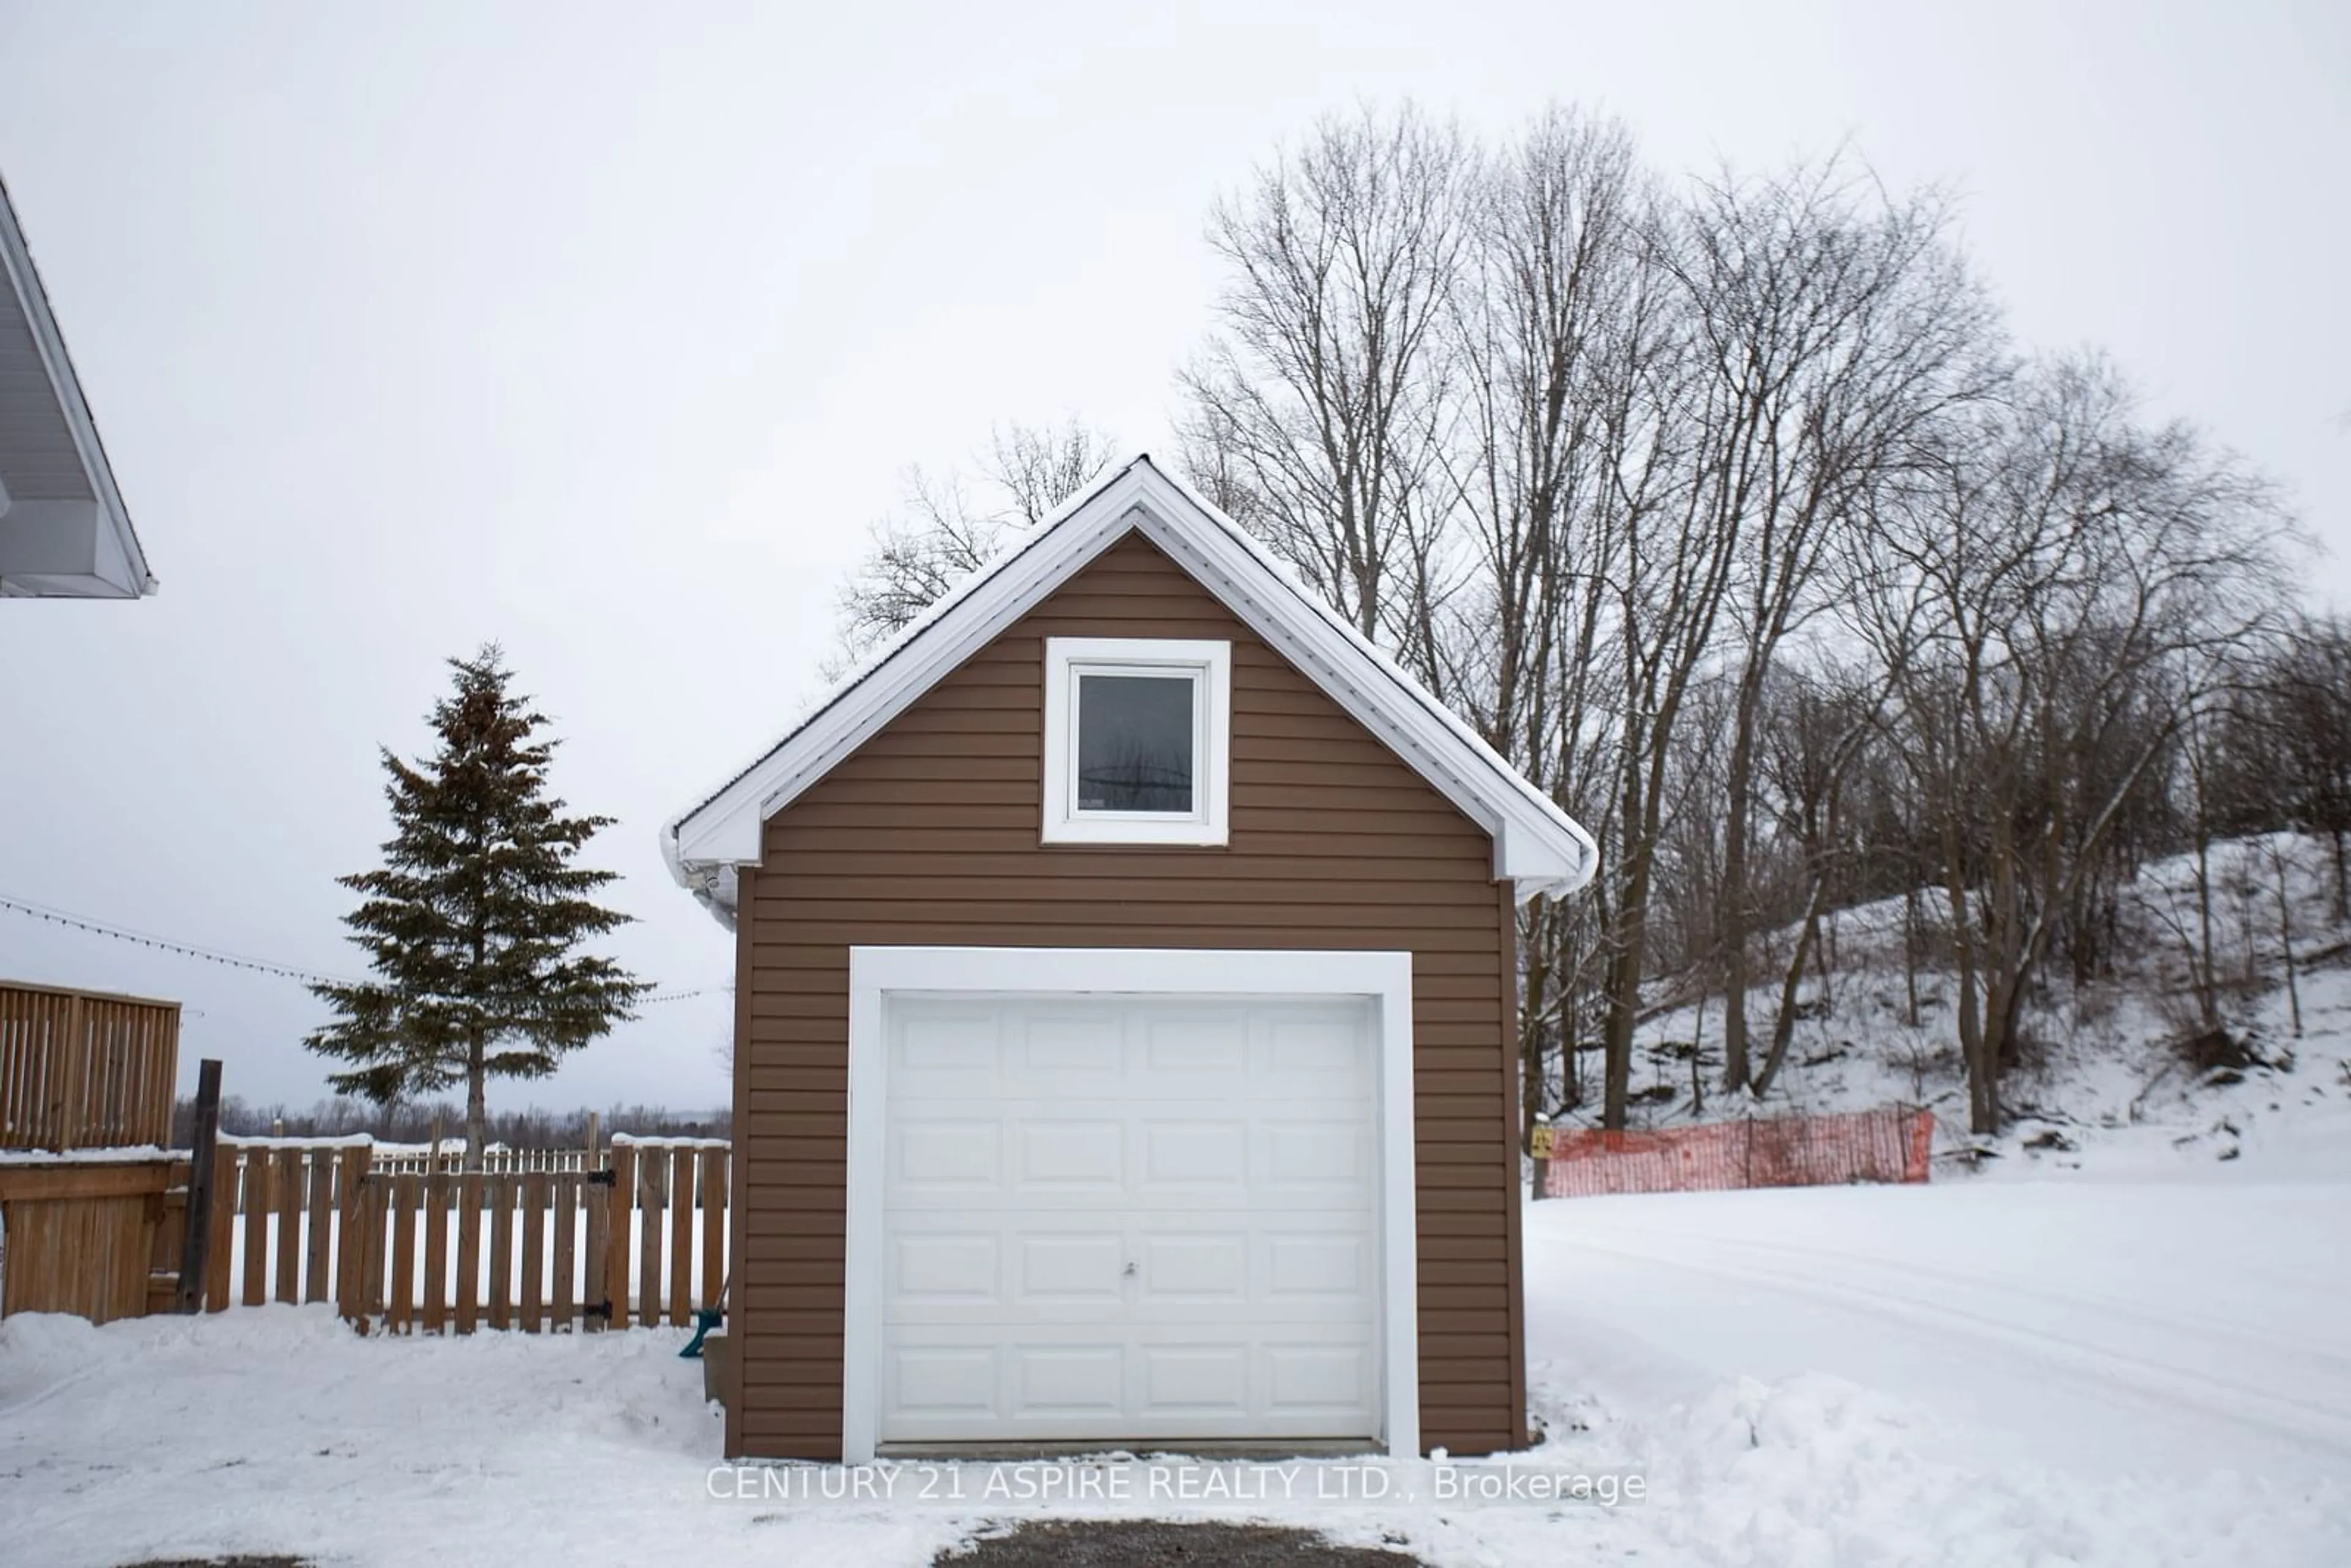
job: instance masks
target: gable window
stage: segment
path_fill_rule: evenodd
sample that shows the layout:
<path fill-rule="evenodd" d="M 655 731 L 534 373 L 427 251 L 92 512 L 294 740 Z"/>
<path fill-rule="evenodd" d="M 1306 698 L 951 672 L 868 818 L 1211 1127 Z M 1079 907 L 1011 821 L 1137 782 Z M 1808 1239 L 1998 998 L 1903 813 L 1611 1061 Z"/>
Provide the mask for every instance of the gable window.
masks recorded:
<path fill-rule="evenodd" d="M 1046 643 L 1043 839 L 1048 842 L 1222 844 L 1227 841 L 1230 643 L 1220 641 L 1051 638 Z"/>

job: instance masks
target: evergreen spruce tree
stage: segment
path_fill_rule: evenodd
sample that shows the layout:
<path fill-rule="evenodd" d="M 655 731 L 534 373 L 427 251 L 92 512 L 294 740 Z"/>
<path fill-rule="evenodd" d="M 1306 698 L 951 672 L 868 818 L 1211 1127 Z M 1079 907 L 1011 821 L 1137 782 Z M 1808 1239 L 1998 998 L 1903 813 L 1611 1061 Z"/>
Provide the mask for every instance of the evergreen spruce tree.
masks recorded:
<path fill-rule="evenodd" d="M 470 659 L 451 659 L 455 691 L 436 703 L 430 719 L 441 740 L 435 756 L 413 766 L 383 750 L 395 833 L 383 846 L 383 868 L 338 879 L 364 900 L 346 919 L 377 977 L 365 983 L 313 986 L 340 1016 L 305 1040 L 308 1049 L 356 1065 L 329 1078 L 334 1089 L 385 1103 L 465 1083 L 468 1168 L 478 1168 L 485 1141 L 486 1081 L 492 1076 L 534 1078 L 552 1073 L 564 1055 L 604 1035 L 649 988 L 609 958 L 578 953 L 580 945 L 630 921 L 590 897 L 616 874 L 572 863 L 589 839 L 613 818 L 565 815 L 564 802 L 546 793 L 555 739 L 538 737 L 548 720 L 525 698 L 511 695 L 500 649 L 492 643 Z"/>

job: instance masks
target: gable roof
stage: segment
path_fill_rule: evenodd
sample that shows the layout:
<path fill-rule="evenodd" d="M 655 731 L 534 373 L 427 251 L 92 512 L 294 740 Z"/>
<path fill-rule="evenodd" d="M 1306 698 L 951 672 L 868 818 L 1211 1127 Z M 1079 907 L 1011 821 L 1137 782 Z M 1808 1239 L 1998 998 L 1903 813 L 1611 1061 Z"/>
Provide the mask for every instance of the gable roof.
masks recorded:
<path fill-rule="evenodd" d="M 759 862 L 766 821 L 812 786 L 932 687 L 1131 531 L 1145 537 L 1492 838 L 1494 877 L 1512 882 L 1520 899 L 1579 889 L 1596 870 L 1596 848 L 1586 832 L 1383 652 L 1301 584 L 1240 527 L 1145 455 L 1138 455 L 1076 497 L 950 592 L 841 683 L 778 743 L 662 831 L 664 855 L 676 879 L 731 925 L 736 867 Z"/>

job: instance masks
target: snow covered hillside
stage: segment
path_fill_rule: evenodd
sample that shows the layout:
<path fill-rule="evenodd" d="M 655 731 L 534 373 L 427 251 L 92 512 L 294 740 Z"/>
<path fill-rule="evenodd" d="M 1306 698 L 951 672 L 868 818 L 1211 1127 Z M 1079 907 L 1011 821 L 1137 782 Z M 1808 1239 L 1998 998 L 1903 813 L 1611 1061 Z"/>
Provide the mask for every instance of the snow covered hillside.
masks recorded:
<path fill-rule="evenodd" d="M 1720 1093 L 1720 1004 L 1663 1008 L 1638 1030 L 1633 1078 L 1635 1124 L 1662 1126 L 1734 1114 L 1855 1110 L 1899 1102 L 1935 1109 L 1944 1166 L 1969 1149 L 1986 1149 L 1986 1171 L 2007 1176 L 2056 1169 L 2125 1176 L 2241 1160 L 2242 1175 L 2268 1179 L 2351 1177 L 2351 927 L 2333 920 L 2333 874 L 2324 841 L 2278 835 L 2214 845 L 2208 862 L 2212 990 L 2231 1041 L 2190 1046 L 2203 1030 L 2195 988 L 2205 940 L 2192 856 L 2151 864 L 2127 890 L 2118 913 L 2123 956 L 2114 975 L 2075 988 L 2053 960 L 2051 990 L 2028 1000 L 2023 1027 L 2031 1050 L 2002 1083 L 2012 1123 L 1997 1140 L 1968 1137 L 1966 1097 L 1950 1007 L 1954 978 L 1926 965 L 1906 975 L 1900 899 L 1836 912 L 1827 930 L 1825 975 L 1807 977 L 1786 1067 L 1761 1104 Z M 1750 999 L 1754 1027 L 1768 1032 L 1777 993 L 1759 988 Z M 1694 1113 L 1692 1045 L 1697 1049 L 1704 1106 Z M 2283 866 L 2287 919 L 2282 923 L 2276 882 Z M 2294 961 L 2291 991 L 2283 955 L 2290 941 Z"/>

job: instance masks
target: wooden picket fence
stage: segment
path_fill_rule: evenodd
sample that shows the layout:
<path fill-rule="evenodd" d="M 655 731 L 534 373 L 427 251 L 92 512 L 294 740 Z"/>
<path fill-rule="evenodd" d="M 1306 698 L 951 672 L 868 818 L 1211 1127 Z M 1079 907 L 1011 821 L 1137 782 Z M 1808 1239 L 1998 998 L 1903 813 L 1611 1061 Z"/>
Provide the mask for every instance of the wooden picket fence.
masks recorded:
<path fill-rule="evenodd" d="M 482 1327 L 538 1333 L 690 1322 L 695 1309 L 717 1302 L 725 1281 L 730 1149 L 710 1140 L 614 1141 L 605 1169 L 466 1172 L 378 1171 L 370 1145 L 300 1140 L 241 1143 L 220 1141 L 204 1298 L 206 1308 L 329 1301 L 361 1330 L 467 1333 Z"/>
<path fill-rule="evenodd" d="M 0 1149 L 61 1151 L 167 1145 L 171 1135 L 180 1014 L 179 1003 L 0 981 Z"/>

